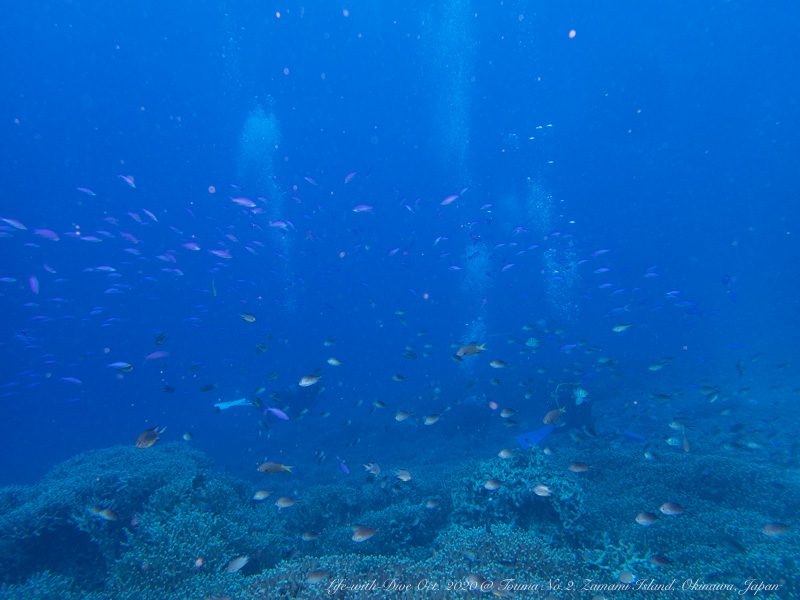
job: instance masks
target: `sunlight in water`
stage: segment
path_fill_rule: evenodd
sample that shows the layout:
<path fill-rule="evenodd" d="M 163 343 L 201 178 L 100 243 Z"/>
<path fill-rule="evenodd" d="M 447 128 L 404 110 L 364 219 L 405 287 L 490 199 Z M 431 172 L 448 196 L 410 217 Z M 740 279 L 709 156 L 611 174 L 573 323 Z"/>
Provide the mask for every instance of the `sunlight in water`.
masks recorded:
<path fill-rule="evenodd" d="M 274 179 L 276 172 L 276 161 L 281 141 L 281 134 L 277 116 L 272 112 L 267 112 L 259 105 L 249 114 L 242 131 L 239 143 L 238 164 L 239 183 L 245 187 L 248 195 L 266 197 L 267 202 L 259 202 L 258 206 L 263 209 L 270 222 L 278 222 L 286 217 L 282 214 L 285 209 L 285 194 Z M 280 303 L 287 311 L 292 311 L 296 305 L 296 295 L 291 262 L 292 254 L 292 244 L 291 237 L 282 227 L 269 227 L 269 244 L 283 257 L 279 267 L 282 281 Z"/>

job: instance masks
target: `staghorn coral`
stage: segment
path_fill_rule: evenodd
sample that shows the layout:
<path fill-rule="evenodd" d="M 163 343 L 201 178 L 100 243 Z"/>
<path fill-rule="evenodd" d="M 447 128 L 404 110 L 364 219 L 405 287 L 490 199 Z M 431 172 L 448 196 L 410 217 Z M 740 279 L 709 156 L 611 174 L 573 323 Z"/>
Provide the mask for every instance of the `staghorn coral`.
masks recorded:
<path fill-rule="evenodd" d="M 540 452 L 532 451 L 518 455 L 510 460 L 495 459 L 482 461 L 474 461 L 463 471 L 453 475 L 448 482 L 451 493 L 453 508 L 452 521 L 467 525 L 497 523 L 512 523 L 523 529 L 537 528 L 552 535 L 578 535 L 583 529 L 578 521 L 585 513 L 583 487 L 555 464 Z M 539 483 L 548 484 L 555 494 L 548 498 L 537 497 L 531 489 Z M 499 479 L 504 484 L 500 489 L 493 491 L 485 490 L 484 483 L 491 478 Z"/>
<path fill-rule="evenodd" d="M 198 573 L 193 561 L 201 557 L 209 562 L 203 568 L 222 571 L 233 557 L 249 553 L 253 559 L 253 572 L 277 563 L 285 534 L 271 516 L 248 503 L 249 485 L 222 474 L 211 473 L 206 456 L 181 444 L 166 444 L 143 451 L 129 446 L 84 453 L 57 466 L 43 481 L 29 490 L 7 489 L 1 497 L 23 500 L 0 515 L 0 581 L 17 585 L 36 573 L 48 571 L 78 583 L 83 591 L 110 589 L 117 595 L 123 589 L 156 590 L 171 589 Z M 119 518 L 113 521 L 103 520 L 88 509 L 93 506 L 113 509 Z"/>
<path fill-rule="evenodd" d="M 493 590 L 499 596 L 536 599 L 554 591 L 560 599 L 592 597 L 578 587 L 585 581 L 614 586 L 621 571 L 631 571 L 641 580 L 700 579 L 743 587 L 747 578 L 784 583 L 774 597 L 794 598 L 800 537 L 793 531 L 777 539 L 761 534 L 763 523 L 783 518 L 782 502 L 794 503 L 799 487 L 790 478 L 779 488 L 779 471 L 765 460 L 757 468 L 727 456 L 670 454 L 657 463 L 645 462 L 635 447 L 614 447 L 600 441 L 548 457 L 536 452 L 523 453 L 510 460 L 491 459 L 412 466 L 413 480 L 399 483 L 390 474 L 382 480 L 351 478 L 337 485 L 318 485 L 300 491 L 298 504 L 280 512 L 270 503 L 253 503 L 249 484 L 211 470 L 205 456 L 181 444 L 164 444 L 145 451 L 127 447 L 85 453 L 59 466 L 37 486 L 0 489 L 0 583 L 0 599 L 33 598 L 124 600 L 334 598 L 480 598 L 483 594 L 465 583 L 469 577 L 520 583 L 521 589 Z M 663 517 L 646 529 L 634 523 L 637 511 L 655 511 L 666 500 L 679 502 L 689 509 L 683 516 Z M 756 497 L 749 503 L 740 483 L 748 477 L 776 492 L 778 499 Z M 380 528 L 377 534 L 363 543 L 352 542 L 350 523 Z M 86 509 L 93 504 L 113 509 L 121 519 L 104 521 Z M 246 554 L 251 559 L 240 572 L 226 573 L 230 560 Z M 570 460 L 584 460 L 594 467 L 580 475 L 566 470 Z M 529 490 L 539 482 L 551 486 L 555 496 L 541 499 Z M 692 591 L 693 599 L 731 598 L 730 592 Z M 500 489 L 490 493 L 482 483 L 491 476 L 505 482 Z M 655 553 L 668 557 L 674 564 L 658 568 L 649 561 Z M 316 584 L 305 581 L 309 571 L 324 569 L 328 574 Z M 309 529 L 321 534 L 315 542 L 300 542 L 299 535 Z M 672 598 L 673 592 L 646 591 L 652 600 Z M 441 500 L 434 509 L 424 508 L 429 497 Z M 677 484 L 683 478 L 693 478 L 694 485 Z M 345 588 L 331 588 L 337 579 Z"/>
<path fill-rule="evenodd" d="M 45 571 L 40 573 L 36 573 L 23 583 L 7 585 L 0 585 L 0 600 L 16 600 L 32 598 L 39 600 L 109 600 L 105 594 L 96 593 L 77 592 L 72 579 Z"/>

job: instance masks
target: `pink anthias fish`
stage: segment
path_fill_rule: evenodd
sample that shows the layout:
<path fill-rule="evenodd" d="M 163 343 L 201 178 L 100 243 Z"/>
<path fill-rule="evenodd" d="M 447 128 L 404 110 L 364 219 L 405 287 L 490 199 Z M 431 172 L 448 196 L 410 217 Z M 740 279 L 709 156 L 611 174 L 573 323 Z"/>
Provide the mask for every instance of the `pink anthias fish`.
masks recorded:
<path fill-rule="evenodd" d="M 157 359 L 164 358 L 170 354 L 166 351 L 154 351 L 146 356 L 145 359 L 148 360 L 153 360 Z"/>
<path fill-rule="evenodd" d="M 458 194 L 454 194 L 446 197 L 442 200 L 440 204 L 444 206 L 450 204 L 459 198 L 461 196 Z"/>
<path fill-rule="evenodd" d="M 224 250 L 209 250 L 209 252 L 221 258 L 228 259 L 232 258 L 231 254 L 228 251 Z"/>
<path fill-rule="evenodd" d="M 0 220 L 13 227 L 20 230 L 25 230 L 28 228 L 17 220 L 9 218 L 0 218 Z"/>
<path fill-rule="evenodd" d="M 34 294 L 38 294 L 40 290 L 40 287 L 39 282 L 36 276 L 32 275 L 29 279 L 30 288 L 31 290 Z"/>
<path fill-rule="evenodd" d="M 57 242 L 60 238 L 57 233 L 53 232 L 52 230 L 44 229 L 35 229 L 34 234 Z"/>
<path fill-rule="evenodd" d="M 361 204 L 363 205 L 357 205 L 353 208 L 353 212 L 358 213 L 373 212 L 373 207 L 369 205 Z"/>
<path fill-rule="evenodd" d="M 90 196 L 96 196 L 96 193 L 91 190 L 91 189 L 83 187 L 77 187 L 76 190 L 86 194 Z"/>
<path fill-rule="evenodd" d="M 140 242 L 140 240 L 133 235 L 125 232 L 120 232 L 120 236 L 135 244 L 141 243 Z"/>
<path fill-rule="evenodd" d="M 230 197 L 230 200 L 239 205 L 244 207 L 251 208 L 256 207 L 256 203 L 251 200 L 251 199 L 243 197 Z"/>
<path fill-rule="evenodd" d="M 352 181 L 355 176 L 356 176 L 356 172 L 352 172 L 348 174 L 347 174 L 344 179 L 344 183 L 346 184 Z"/>
<path fill-rule="evenodd" d="M 264 410 L 264 414 L 269 413 L 273 414 L 278 418 L 284 420 L 288 420 L 289 418 L 287 414 L 279 409 L 271 407 Z"/>
<path fill-rule="evenodd" d="M 121 175 L 121 174 L 117 176 L 127 183 L 130 187 L 135 189 L 136 187 L 134 181 L 134 177 L 131 175 Z"/>

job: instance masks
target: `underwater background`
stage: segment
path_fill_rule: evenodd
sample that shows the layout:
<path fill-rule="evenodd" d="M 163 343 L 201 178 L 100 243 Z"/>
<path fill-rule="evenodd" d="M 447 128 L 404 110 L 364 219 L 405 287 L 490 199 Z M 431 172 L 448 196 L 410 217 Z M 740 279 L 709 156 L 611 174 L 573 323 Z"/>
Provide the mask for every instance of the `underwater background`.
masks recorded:
<path fill-rule="evenodd" d="M 800 77 L 795 40 L 800 10 L 795 2 L 440 2 L 434 3 L 108 2 L 74 0 L 9 4 L 0 23 L 4 90 L 0 98 L 0 357 L 0 599 L 482 598 L 735 598 L 745 596 L 798 598 L 800 486 L 799 164 Z"/>

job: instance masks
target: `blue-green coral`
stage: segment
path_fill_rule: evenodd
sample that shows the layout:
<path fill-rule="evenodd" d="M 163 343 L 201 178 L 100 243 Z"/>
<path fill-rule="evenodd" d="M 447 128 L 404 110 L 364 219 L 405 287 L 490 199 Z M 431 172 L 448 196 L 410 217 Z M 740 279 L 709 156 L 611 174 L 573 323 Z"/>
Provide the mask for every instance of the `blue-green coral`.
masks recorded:
<path fill-rule="evenodd" d="M 377 582 L 378 589 L 345 589 L 344 598 L 424 598 L 479 597 L 477 592 L 460 588 L 468 578 L 497 582 L 507 579 L 545 589 L 556 580 L 573 582 L 574 589 L 559 589 L 558 598 L 588 597 L 576 585 L 587 580 L 613 584 L 621 571 L 630 571 L 641 580 L 700 579 L 742 586 L 747 578 L 783 583 L 775 597 L 793 598 L 800 541 L 794 532 L 776 540 L 759 532 L 767 520 L 787 520 L 800 499 L 800 486 L 785 477 L 767 461 L 756 464 L 721 455 L 666 454 L 659 463 L 647 463 L 635 448 L 588 445 L 573 456 L 527 451 L 507 461 L 498 458 L 417 466 L 409 482 L 353 476 L 336 485 L 319 485 L 300 490 L 298 503 L 280 513 L 271 503 L 253 503 L 251 484 L 214 471 L 203 454 L 182 444 L 160 444 L 145 451 L 127 446 L 84 453 L 56 467 L 41 483 L 30 487 L 11 486 L 0 490 L 0 599 L 33 598 L 108 600 L 299 598 L 329 597 L 334 582 Z M 653 511 L 666 500 L 682 502 L 689 509 L 685 515 L 661 518 L 647 529 L 635 524 L 636 512 Z M 353 524 L 378 528 L 376 535 L 361 544 L 351 540 Z M 572 473 L 565 467 L 578 457 L 594 465 L 587 473 Z M 234 557 L 249 556 L 243 570 L 228 574 L 226 567 Z M 551 498 L 538 497 L 530 491 L 538 483 L 545 483 L 555 492 Z M 658 568 L 649 560 L 655 553 L 668 556 L 675 564 Z M 489 477 L 503 481 L 501 489 L 489 491 L 482 485 Z M 514 589 L 508 597 L 542 597 L 542 593 Z M 694 598 L 730 597 L 713 592 L 692 592 Z M 113 510 L 118 520 L 101 519 L 99 508 Z M 301 541 L 301 533 L 311 530 L 320 535 L 313 541 Z M 306 582 L 310 571 L 323 571 L 319 582 Z M 669 593 L 647 592 L 648 599 L 669 598 Z M 383 588 L 384 584 L 406 586 L 402 591 Z"/>

